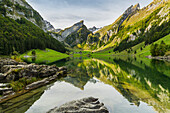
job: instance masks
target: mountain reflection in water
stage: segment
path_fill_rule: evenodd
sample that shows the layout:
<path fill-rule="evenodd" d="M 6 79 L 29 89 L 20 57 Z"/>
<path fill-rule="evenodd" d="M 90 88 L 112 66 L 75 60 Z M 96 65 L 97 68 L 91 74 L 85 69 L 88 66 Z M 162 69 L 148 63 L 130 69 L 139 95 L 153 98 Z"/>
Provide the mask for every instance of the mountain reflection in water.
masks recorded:
<path fill-rule="evenodd" d="M 35 93 L 31 93 L 25 94 L 22 98 L 18 97 L 16 102 L 16 98 L 9 101 L 0 105 L 0 110 L 3 112 L 10 112 L 12 111 L 21 113 L 26 111 L 30 113 L 36 109 L 36 105 L 40 105 L 43 100 L 48 98 L 48 94 L 53 94 L 55 98 L 59 97 L 58 102 L 48 102 L 46 110 L 47 111 L 52 108 L 51 104 L 58 104 L 53 106 L 61 105 L 61 101 L 64 103 L 75 98 L 76 99 L 88 95 L 94 96 L 100 94 L 99 99 L 103 100 L 103 101 L 110 112 L 124 112 L 122 111 L 116 110 L 115 106 L 119 106 L 115 104 L 120 104 L 119 107 L 125 111 L 130 113 L 129 109 L 135 109 L 133 112 L 137 112 L 142 113 L 143 111 L 150 112 L 170 112 L 170 92 L 169 94 L 170 86 L 170 63 L 167 62 L 142 60 L 137 58 L 113 58 L 109 57 L 109 58 L 105 57 L 100 59 L 90 58 L 85 59 L 81 58 L 75 58 L 59 61 L 61 66 L 61 64 L 67 65 L 69 72 L 68 76 L 59 80 L 59 82 L 46 86 L 47 88 L 44 87 L 34 90 Z M 131 108 L 125 104 L 124 106 L 117 102 L 116 101 L 116 97 L 111 97 L 116 92 L 120 97 L 125 97 L 117 101 L 128 101 L 130 105 L 135 105 L 135 108 Z M 105 92 L 110 96 L 110 97 L 106 96 L 108 95 L 103 92 L 105 88 L 109 90 Z M 69 96 L 70 96 L 69 100 L 62 96 Z M 114 101 L 108 101 L 109 98 Z M 62 90 L 63 94 L 58 91 Z M 74 85 L 78 89 L 73 88 Z M 151 110 L 149 106 L 153 106 Z M 52 64 L 57 64 L 57 61 Z M 102 85 L 103 89 L 99 87 Z M 34 99 L 29 97 L 35 97 Z M 111 90 L 111 88 L 116 90 Z M 69 92 L 71 94 L 66 94 Z M 71 84 L 72 86 L 68 85 Z"/>

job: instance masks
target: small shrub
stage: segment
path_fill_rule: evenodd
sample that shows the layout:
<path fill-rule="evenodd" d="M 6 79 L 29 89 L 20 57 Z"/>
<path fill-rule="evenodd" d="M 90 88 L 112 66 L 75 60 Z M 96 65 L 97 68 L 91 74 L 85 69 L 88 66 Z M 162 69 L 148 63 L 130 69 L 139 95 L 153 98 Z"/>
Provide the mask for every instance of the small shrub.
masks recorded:
<path fill-rule="evenodd" d="M 141 46 L 140 50 L 142 51 L 143 49 Z"/>
<path fill-rule="evenodd" d="M 21 71 L 22 69 L 21 67 L 20 69 L 16 69 L 12 71 L 15 72 L 17 73 Z"/>
<path fill-rule="evenodd" d="M 18 81 L 12 81 L 10 84 L 11 88 L 12 86 L 13 91 L 17 92 L 18 91 L 22 90 L 24 88 L 24 84 Z"/>
<path fill-rule="evenodd" d="M 22 78 L 17 81 L 12 81 L 9 85 L 10 88 L 11 86 L 14 92 L 15 90 L 15 92 L 23 90 L 26 86 L 27 85 L 37 81 L 38 79 L 36 77 L 28 78 L 28 79 L 24 77 L 25 78 Z"/>
<path fill-rule="evenodd" d="M 137 53 L 135 49 L 134 55 L 135 54 Z"/>
<path fill-rule="evenodd" d="M 32 52 L 33 57 L 34 56 L 36 56 L 36 51 L 34 49 Z"/>
<path fill-rule="evenodd" d="M 36 77 L 32 77 L 31 80 L 33 82 L 37 81 L 37 78 Z"/>

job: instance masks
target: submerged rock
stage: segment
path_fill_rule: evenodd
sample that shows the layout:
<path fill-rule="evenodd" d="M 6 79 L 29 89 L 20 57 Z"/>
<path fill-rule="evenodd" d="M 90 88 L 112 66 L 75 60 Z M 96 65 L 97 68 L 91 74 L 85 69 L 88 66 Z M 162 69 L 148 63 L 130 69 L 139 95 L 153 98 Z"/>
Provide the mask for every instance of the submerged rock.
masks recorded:
<path fill-rule="evenodd" d="M 46 113 L 109 113 L 108 109 L 104 106 L 104 104 L 99 102 L 98 98 L 88 97 L 89 98 L 84 98 L 79 100 L 73 101 L 67 103 L 62 105 L 62 106 L 54 108 L 55 109 L 52 109 L 48 112 Z"/>

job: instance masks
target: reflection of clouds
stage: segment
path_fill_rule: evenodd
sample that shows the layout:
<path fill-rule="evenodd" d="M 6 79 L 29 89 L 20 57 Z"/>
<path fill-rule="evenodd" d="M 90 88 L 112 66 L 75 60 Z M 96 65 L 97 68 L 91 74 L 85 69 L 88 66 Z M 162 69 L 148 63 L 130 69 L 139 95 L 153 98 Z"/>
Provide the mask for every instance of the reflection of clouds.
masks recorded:
<path fill-rule="evenodd" d="M 139 0 L 129 0 L 131 1 L 123 0 L 118 0 L 120 1 L 114 0 L 25 0 L 28 1 L 44 18 L 45 19 L 49 21 L 57 28 L 63 28 L 68 27 L 81 20 L 85 20 L 85 24 L 89 27 L 95 26 L 99 27 L 107 25 L 113 23 L 130 5 L 138 3 L 138 2 L 142 4 L 142 6 L 143 6 L 150 3 L 152 0 L 143 1 Z"/>

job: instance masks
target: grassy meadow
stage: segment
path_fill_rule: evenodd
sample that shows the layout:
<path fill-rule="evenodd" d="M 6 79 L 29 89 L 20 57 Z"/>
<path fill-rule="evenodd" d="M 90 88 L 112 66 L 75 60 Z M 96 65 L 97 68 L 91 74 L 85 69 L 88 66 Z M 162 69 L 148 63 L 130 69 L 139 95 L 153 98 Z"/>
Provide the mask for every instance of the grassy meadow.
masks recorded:
<path fill-rule="evenodd" d="M 48 49 L 44 50 L 35 49 L 36 55 L 36 57 L 32 57 L 32 51 L 34 50 L 31 50 L 25 53 L 20 56 L 24 61 L 37 63 L 39 64 L 44 63 L 48 64 L 56 61 L 59 60 L 69 57 L 69 55 L 55 51 L 47 48 Z"/>

